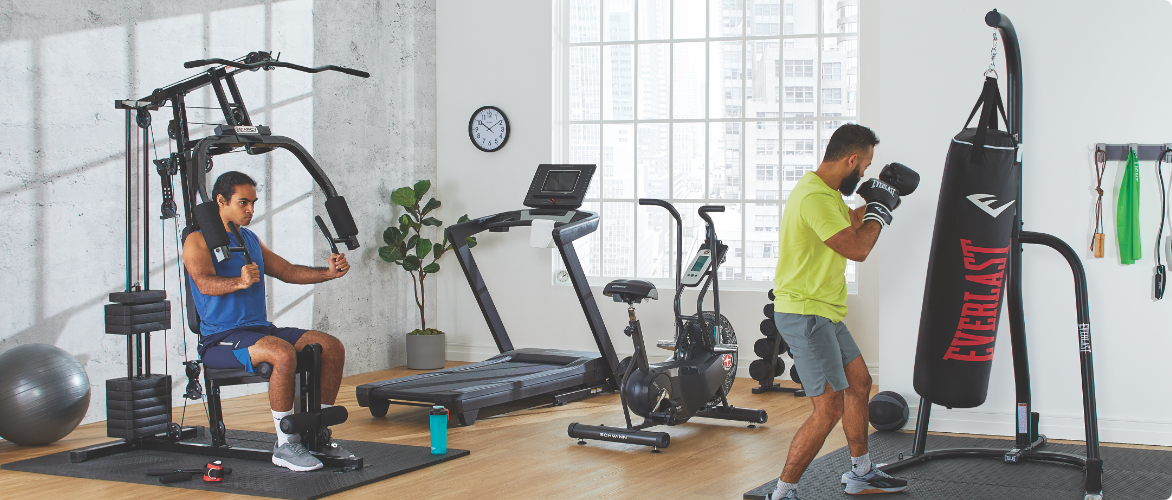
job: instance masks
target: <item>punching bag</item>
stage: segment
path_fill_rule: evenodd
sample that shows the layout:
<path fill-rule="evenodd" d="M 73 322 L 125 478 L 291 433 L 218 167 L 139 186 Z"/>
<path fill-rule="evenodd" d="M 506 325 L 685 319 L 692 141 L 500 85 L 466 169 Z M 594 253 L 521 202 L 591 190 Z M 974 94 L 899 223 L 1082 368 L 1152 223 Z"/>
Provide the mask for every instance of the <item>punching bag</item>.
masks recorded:
<path fill-rule="evenodd" d="M 996 79 L 987 77 L 981 95 L 963 130 L 952 139 L 945 163 L 931 247 L 918 337 L 913 387 L 926 401 L 951 408 L 969 408 L 981 405 L 986 399 L 996 335 L 1007 276 L 1020 170 L 1017 141 L 1007 132 L 997 129 L 997 115 L 1005 116 Z M 967 128 L 979 109 L 981 113 L 977 128 Z"/>

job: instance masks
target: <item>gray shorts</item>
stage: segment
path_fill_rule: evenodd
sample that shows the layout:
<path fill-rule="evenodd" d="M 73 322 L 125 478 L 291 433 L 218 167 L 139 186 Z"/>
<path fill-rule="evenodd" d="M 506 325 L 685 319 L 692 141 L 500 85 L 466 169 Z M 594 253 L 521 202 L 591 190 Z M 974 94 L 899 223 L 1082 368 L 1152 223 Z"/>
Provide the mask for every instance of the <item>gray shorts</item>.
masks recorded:
<path fill-rule="evenodd" d="M 835 392 L 846 389 L 849 385 L 844 368 L 848 363 L 862 355 L 844 321 L 835 323 L 822 316 L 785 313 L 775 312 L 775 325 L 789 346 L 802 385 L 807 395 L 811 397 L 824 394 L 827 382 Z"/>

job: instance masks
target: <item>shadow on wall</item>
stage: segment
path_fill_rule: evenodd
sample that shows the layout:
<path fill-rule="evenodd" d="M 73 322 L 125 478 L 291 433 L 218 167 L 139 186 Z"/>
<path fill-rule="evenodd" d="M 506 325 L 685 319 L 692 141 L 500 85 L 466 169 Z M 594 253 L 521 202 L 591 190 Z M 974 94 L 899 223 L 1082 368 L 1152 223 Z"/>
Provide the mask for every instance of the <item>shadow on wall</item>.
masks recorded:
<path fill-rule="evenodd" d="M 10 3 L 0 11 L 0 70 L 7 76 L 0 90 L 0 209 L 7 215 L 0 222 L 0 250 L 13 257 L 0 263 L 0 288 L 5 290 L 0 307 L 0 352 L 28 343 L 54 344 L 75 355 L 85 365 L 95 392 L 86 422 L 104 419 L 104 379 L 126 376 L 124 338 L 103 334 L 103 308 L 109 293 L 126 288 L 126 115 L 112 107 L 115 99 L 139 97 L 199 71 L 182 68 L 183 61 L 213 57 L 232 59 L 257 50 L 281 52 L 284 59 L 311 66 L 314 55 L 312 0 L 292 0 L 280 2 L 228 1 L 234 7 L 207 11 L 189 2 L 168 1 L 148 6 L 137 3 L 87 8 L 73 2 L 51 1 L 37 6 L 35 11 L 20 11 Z M 293 262 L 312 262 L 314 234 L 311 222 L 313 181 L 288 152 L 256 156 L 233 154 L 217 156 L 208 180 L 227 170 L 241 170 L 257 180 L 260 199 L 252 228 L 274 251 Z M 130 205 L 143 210 L 133 215 L 132 226 L 141 228 L 140 217 L 149 225 L 150 270 L 143 273 L 141 248 L 132 251 L 133 273 L 131 281 L 169 290 L 174 326 L 182 328 L 183 318 L 179 293 L 177 236 L 182 220 L 159 220 L 160 180 L 152 165 L 144 180 L 141 151 L 148 148 L 153 158 L 167 157 L 173 149 L 165 131 L 173 110 L 167 106 L 153 113 L 150 144 L 140 144 L 142 131 L 135 126 Z M 292 71 L 242 73 L 237 80 L 254 121 L 309 146 L 313 145 L 313 76 Z M 270 320 L 309 326 L 313 318 L 313 287 L 287 285 L 268 281 Z M 187 96 L 193 137 L 205 137 L 223 118 L 210 87 Z M 167 336 L 166 356 L 172 361 L 196 354 L 179 328 Z M 158 347 L 164 339 L 154 335 L 153 366 L 158 373 L 166 362 Z M 150 190 L 149 203 L 142 208 L 143 181 Z"/>

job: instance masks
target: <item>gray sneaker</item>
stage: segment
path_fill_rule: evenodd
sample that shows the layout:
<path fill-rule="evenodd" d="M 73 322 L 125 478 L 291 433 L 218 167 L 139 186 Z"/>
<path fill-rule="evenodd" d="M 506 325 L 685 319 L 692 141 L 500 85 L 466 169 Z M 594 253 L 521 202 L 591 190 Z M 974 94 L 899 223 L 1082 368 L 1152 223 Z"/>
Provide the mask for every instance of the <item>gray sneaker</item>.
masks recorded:
<path fill-rule="evenodd" d="M 326 439 L 321 451 L 320 454 L 326 457 L 343 459 L 350 458 L 355 458 L 354 454 L 343 448 L 335 441 L 332 438 L 332 430 L 327 428 L 326 431 Z"/>
<path fill-rule="evenodd" d="M 793 489 L 787 492 L 786 496 L 778 496 L 778 489 L 777 489 L 780 485 L 780 479 L 775 484 L 775 488 L 770 494 L 766 496 L 766 500 L 802 500 L 798 497 L 797 488 Z"/>
<path fill-rule="evenodd" d="M 884 493 L 889 493 L 902 491 L 907 489 L 908 485 L 907 481 L 902 479 L 892 477 L 879 469 L 873 466 L 869 472 L 862 476 L 857 476 L 852 472 L 848 477 L 844 492 L 851 495 L 861 494 Z"/>
<path fill-rule="evenodd" d="M 272 463 L 279 466 L 287 468 L 294 471 L 310 471 L 319 469 L 323 467 L 323 463 L 312 455 L 301 443 L 294 443 L 290 442 L 278 447 L 276 442 L 274 443 Z"/>
<path fill-rule="evenodd" d="M 841 484 L 845 485 L 848 483 L 848 479 L 853 475 L 853 470 L 849 470 L 841 475 Z M 889 465 L 885 463 L 873 463 L 872 466 L 873 468 L 877 469 L 887 465 Z"/>

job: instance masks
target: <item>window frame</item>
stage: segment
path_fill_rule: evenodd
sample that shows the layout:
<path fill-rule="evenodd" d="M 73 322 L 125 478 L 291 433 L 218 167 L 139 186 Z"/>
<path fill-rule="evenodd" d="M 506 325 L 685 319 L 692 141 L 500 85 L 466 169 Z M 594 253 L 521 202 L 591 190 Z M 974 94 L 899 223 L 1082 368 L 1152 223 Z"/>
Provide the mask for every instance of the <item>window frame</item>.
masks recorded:
<path fill-rule="evenodd" d="M 669 158 L 667 180 L 671 185 L 675 176 L 675 149 L 674 124 L 703 123 L 703 187 L 700 198 L 675 198 L 669 186 L 669 196 L 663 198 L 674 204 L 687 203 L 691 204 L 708 203 L 740 206 L 741 231 L 739 235 L 723 232 L 720 237 L 725 241 L 738 237 L 740 242 L 734 257 L 740 260 L 751 240 L 747 240 L 750 218 L 756 215 L 749 207 L 766 201 L 776 201 L 779 222 L 785 200 L 791 190 L 785 186 L 786 167 L 780 157 L 784 154 L 784 139 L 778 140 L 779 148 L 773 152 L 779 160 L 773 176 L 777 186 L 777 193 L 782 193 L 781 200 L 764 200 L 750 197 L 743 185 L 739 198 L 714 198 L 710 186 L 714 185 L 711 135 L 713 131 L 708 124 L 717 123 L 741 124 L 740 147 L 733 160 L 739 162 L 740 176 L 725 181 L 747 182 L 753 175 L 749 147 L 745 132 L 752 122 L 777 122 L 778 138 L 785 138 L 785 131 L 810 131 L 808 124 L 813 124 L 814 139 L 803 139 L 813 142 L 814 164 L 819 162 L 829 136 L 828 122 L 858 123 L 862 110 L 860 100 L 863 66 L 858 48 L 863 30 L 860 26 L 861 15 L 838 25 L 852 27 L 854 31 L 840 31 L 831 25 L 825 9 L 835 8 L 823 0 L 815 0 L 814 33 L 790 34 L 750 35 L 754 21 L 754 11 L 749 1 L 742 2 L 741 36 L 712 36 L 712 30 L 720 28 L 713 25 L 713 4 L 721 0 L 705 0 L 704 36 L 700 38 L 674 38 L 676 1 L 666 0 L 668 7 L 666 38 L 642 39 L 636 28 L 628 40 L 606 41 L 607 24 L 605 20 L 607 0 L 597 0 L 598 11 L 596 40 L 588 42 L 569 42 L 570 37 L 566 36 L 562 45 L 561 64 L 555 63 L 555 70 L 564 76 L 554 82 L 562 88 L 554 94 L 570 96 L 570 49 L 577 47 L 599 47 L 597 98 L 599 119 L 585 120 L 570 120 L 568 99 L 564 99 L 554 107 L 562 107 L 559 114 L 567 118 L 556 121 L 561 124 L 554 147 L 563 161 L 569 161 L 571 127 L 575 125 L 593 125 L 597 127 L 598 145 L 599 151 L 597 155 L 599 168 L 594 180 L 601 185 L 603 173 L 604 125 L 631 124 L 637 137 L 640 123 L 668 123 L 666 154 Z M 805 89 L 804 104 L 815 108 L 814 116 L 784 116 L 789 113 L 773 113 L 775 117 L 747 116 L 747 101 L 752 99 L 752 90 L 747 83 L 753 69 L 747 63 L 753 55 L 753 42 L 778 41 L 783 49 L 792 48 L 794 40 L 814 40 L 818 55 L 811 66 L 813 86 Z M 637 115 L 640 83 L 637 72 L 639 67 L 639 44 L 666 44 L 667 52 L 666 59 L 674 72 L 676 42 L 701 42 L 705 44 L 704 90 L 701 105 L 703 118 L 691 119 L 674 118 L 675 84 L 674 77 L 669 77 L 667 87 L 668 119 L 640 119 Z M 826 50 L 823 39 L 853 38 L 854 45 L 843 50 L 854 50 L 853 83 L 855 90 L 839 89 L 843 97 L 841 106 L 853 105 L 853 113 L 846 116 L 823 114 L 823 56 Z M 607 46 L 626 45 L 632 46 L 633 86 L 634 99 L 632 103 L 636 116 L 630 119 L 603 119 L 606 92 L 603 76 Z M 740 105 L 727 104 L 740 110 L 734 117 L 712 118 L 713 81 L 714 55 L 707 47 L 713 42 L 741 42 L 741 66 L 737 69 L 730 69 L 741 82 Z M 741 260 L 732 280 L 722 272 L 721 283 L 726 290 L 763 290 L 772 287 L 772 281 L 748 281 L 743 279 L 750 264 Z M 594 247 L 592 257 L 597 261 L 599 274 L 586 277 L 591 285 L 603 285 L 616 277 L 603 275 L 606 245 L 600 224 L 597 243 Z M 629 236 L 632 243 L 628 257 L 634 261 L 628 268 L 633 270 L 631 277 L 638 276 L 640 212 L 636 207 L 631 224 L 636 233 Z M 601 219 L 604 203 L 634 203 L 638 197 L 626 198 L 605 198 L 599 188 L 598 196 L 587 199 L 587 203 L 596 204 Z M 562 13 L 559 17 L 568 36 L 570 32 L 572 0 L 560 0 Z M 779 55 L 775 72 L 783 73 L 774 92 L 783 94 L 781 87 L 806 87 L 806 85 L 785 85 L 785 55 Z M 634 167 L 632 189 L 637 193 L 641 189 L 637 151 L 631 163 Z M 783 12 L 781 22 L 788 26 L 794 3 L 780 0 L 779 5 Z M 633 0 L 632 26 L 638 26 L 643 1 Z M 854 273 L 856 281 L 848 281 L 848 289 L 852 294 L 857 290 L 857 267 Z M 660 278 L 639 278 L 649 280 L 658 285 L 669 284 L 671 280 Z M 552 255 L 556 271 L 563 266 L 555 251 Z M 783 95 L 778 95 L 778 112 L 787 106 Z M 847 80 L 845 72 L 840 72 L 840 81 Z M 570 283 L 554 281 L 568 286 Z M 674 223 L 671 232 L 674 238 Z"/>

